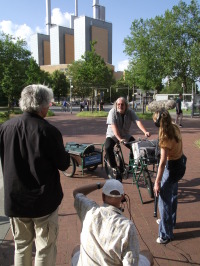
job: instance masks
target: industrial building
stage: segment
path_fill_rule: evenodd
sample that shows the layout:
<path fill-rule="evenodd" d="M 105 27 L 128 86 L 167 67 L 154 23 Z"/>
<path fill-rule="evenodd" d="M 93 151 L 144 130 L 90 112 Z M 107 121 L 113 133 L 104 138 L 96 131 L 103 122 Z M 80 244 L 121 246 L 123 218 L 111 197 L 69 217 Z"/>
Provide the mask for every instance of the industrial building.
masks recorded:
<path fill-rule="evenodd" d="M 99 0 L 93 0 L 93 18 L 85 16 L 78 16 L 78 0 L 75 0 L 75 15 L 71 15 L 70 28 L 51 24 L 51 0 L 46 0 L 46 20 L 47 34 L 43 34 L 37 33 L 31 36 L 31 51 L 34 58 L 38 64 L 45 70 L 45 66 L 50 66 L 54 67 L 60 65 L 61 69 L 65 65 L 70 64 L 74 61 L 81 59 L 81 56 L 85 54 L 86 51 L 90 51 L 90 41 L 96 41 L 95 50 L 104 60 L 108 65 L 112 65 L 112 23 L 106 22 L 105 19 L 105 8 L 99 4 Z"/>

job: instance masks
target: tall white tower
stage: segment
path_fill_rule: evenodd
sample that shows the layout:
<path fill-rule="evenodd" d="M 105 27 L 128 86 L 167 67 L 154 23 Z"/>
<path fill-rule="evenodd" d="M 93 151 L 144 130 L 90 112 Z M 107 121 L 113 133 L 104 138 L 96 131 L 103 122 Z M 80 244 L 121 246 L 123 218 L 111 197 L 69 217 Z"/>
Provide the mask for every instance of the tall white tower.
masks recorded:
<path fill-rule="evenodd" d="M 100 19 L 100 11 L 99 0 L 93 0 L 93 18 L 96 19 Z"/>
<path fill-rule="evenodd" d="M 46 29 L 47 35 L 50 35 L 51 19 L 51 0 L 46 0 Z"/>
<path fill-rule="evenodd" d="M 77 18 L 78 14 L 78 0 L 75 0 L 75 15 Z"/>

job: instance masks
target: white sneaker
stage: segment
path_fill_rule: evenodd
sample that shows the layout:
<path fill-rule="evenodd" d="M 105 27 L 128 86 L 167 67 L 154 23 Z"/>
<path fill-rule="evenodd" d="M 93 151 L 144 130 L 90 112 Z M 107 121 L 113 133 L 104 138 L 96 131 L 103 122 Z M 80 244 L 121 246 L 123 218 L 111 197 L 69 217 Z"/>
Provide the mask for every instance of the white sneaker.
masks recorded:
<path fill-rule="evenodd" d="M 156 222 L 158 224 L 160 224 L 161 219 L 157 219 Z"/>
<path fill-rule="evenodd" d="M 160 237 L 159 236 L 156 240 L 157 243 L 161 244 L 165 244 L 169 242 L 171 240 L 169 239 L 164 239 Z"/>

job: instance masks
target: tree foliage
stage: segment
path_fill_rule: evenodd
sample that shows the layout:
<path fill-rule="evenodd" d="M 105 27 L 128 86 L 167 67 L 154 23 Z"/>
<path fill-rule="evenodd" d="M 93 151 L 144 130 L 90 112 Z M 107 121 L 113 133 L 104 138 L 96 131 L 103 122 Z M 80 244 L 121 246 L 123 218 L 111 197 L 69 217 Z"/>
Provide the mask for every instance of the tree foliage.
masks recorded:
<path fill-rule="evenodd" d="M 33 84 L 43 84 L 52 88 L 56 97 L 66 96 L 67 92 L 67 88 L 69 87 L 69 82 L 67 82 L 66 77 L 64 73 L 59 71 L 55 71 L 52 75 L 40 69 L 40 68 L 36 62 L 31 56 L 31 52 L 26 49 L 26 42 L 18 38 L 16 39 L 9 35 L 2 33 L 0 35 L 0 94 L 1 98 L 7 97 L 9 106 L 14 102 L 12 101 L 19 99 L 22 90 L 25 86 Z"/>
<path fill-rule="evenodd" d="M 55 70 L 52 74 L 52 86 L 51 86 L 53 90 L 54 94 L 58 99 L 58 101 L 60 101 L 60 97 L 63 96 L 67 96 L 67 94 L 69 86 L 69 82 L 67 81 L 65 73 L 61 72 L 63 71 Z"/>
<path fill-rule="evenodd" d="M 52 78 L 50 74 L 49 73 L 42 70 L 41 70 L 39 66 L 33 58 L 30 58 L 29 63 L 26 70 L 25 75 L 26 73 L 26 85 L 35 84 L 41 84 L 52 87 L 51 86 L 52 82 Z"/>
<path fill-rule="evenodd" d="M 91 51 L 88 51 L 83 55 L 81 60 L 76 61 L 72 63 L 68 70 L 68 76 L 72 77 L 73 89 L 73 93 L 82 97 L 87 96 L 91 96 L 94 88 L 98 89 L 103 88 L 109 88 L 113 81 L 113 77 L 112 70 L 108 68 L 103 58 L 101 58 L 95 51 L 95 47 L 94 49 L 95 42 L 91 43 Z"/>
<path fill-rule="evenodd" d="M 162 80 L 167 77 L 170 79 L 179 79 L 184 84 L 185 92 L 188 92 L 188 81 L 197 81 L 200 76 L 200 57 L 196 55 L 200 53 L 200 9 L 196 0 L 192 0 L 189 6 L 181 0 L 178 5 L 173 7 L 171 11 L 167 10 L 164 15 L 155 17 L 156 18 L 144 20 L 142 19 L 133 21 L 130 35 L 124 41 L 126 54 L 130 56 L 130 60 L 129 71 L 131 72 L 137 86 L 144 90 L 155 89 L 159 90 L 161 87 Z"/>
<path fill-rule="evenodd" d="M 9 35 L 2 33 L 0 35 L 0 95 L 3 99 L 5 96 L 8 100 L 9 107 L 13 102 L 15 100 L 19 99 L 22 89 L 26 86 L 32 84 L 40 84 L 51 85 L 52 81 L 51 80 L 51 75 L 46 72 L 41 70 L 34 59 L 32 58 L 29 50 L 27 50 L 25 41 L 18 38 L 17 39 Z"/>
<path fill-rule="evenodd" d="M 19 98 L 20 93 L 22 89 L 26 83 L 26 77 L 25 73 L 28 66 L 31 54 L 26 48 L 26 42 L 18 38 L 16 39 L 8 35 L 1 34 L 0 39 L 0 88 L 1 92 L 7 97 L 10 104 L 15 99 Z"/>

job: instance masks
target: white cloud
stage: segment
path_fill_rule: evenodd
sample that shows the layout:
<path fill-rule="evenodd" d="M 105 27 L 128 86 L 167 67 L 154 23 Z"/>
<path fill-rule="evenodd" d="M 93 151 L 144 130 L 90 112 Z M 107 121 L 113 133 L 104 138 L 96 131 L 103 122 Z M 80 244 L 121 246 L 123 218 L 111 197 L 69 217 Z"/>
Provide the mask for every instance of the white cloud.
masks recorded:
<path fill-rule="evenodd" d="M 4 20 L 0 22 L 0 31 L 1 31 L 8 34 L 12 35 L 13 34 L 13 30 L 14 24 L 10 21 L 6 21 Z"/>
<path fill-rule="evenodd" d="M 25 40 L 29 47 L 30 37 L 33 33 L 32 29 L 28 26 L 26 24 L 20 25 L 15 24 L 11 21 L 7 21 L 3 20 L 4 21 L 0 21 L 0 31 L 1 31 L 5 33 L 13 36 L 14 37 L 18 37 Z"/>
<path fill-rule="evenodd" d="M 10 20 L 6 21 L 7 20 L 4 20 L 0 21 L 0 31 L 13 36 L 14 37 L 19 37 L 27 42 L 27 45 L 30 49 L 30 36 L 35 33 L 46 33 L 46 28 L 42 28 L 39 26 L 38 26 L 34 29 L 32 29 L 27 25 L 26 24 L 20 25 L 15 24 L 11 21 Z M 62 13 L 59 8 L 54 8 L 52 11 L 52 15 L 51 20 L 52 24 L 54 24 L 62 26 L 69 27 L 70 23 L 70 14 L 66 12 L 67 13 Z"/>
<path fill-rule="evenodd" d="M 129 60 L 124 60 L 119 62 L 118 63 L 118 68 L 117 66 L 118 70 L 119 71 L 123 71 L 128 68 Z"/>
<path fill-rule="evenodd" d="M 70 20 L 71 14 L 67 12 L 66 13 L 62 13 L 59 8 L 55 8 L 52 10 L 51 23 L 54 24 L 61 26 L 69 27 L 70 25 Z"/>
<path fill-rule="evenodd" d="M 38 26 L 37 26 L 34 33 L 41 33 L 46 34 L 46 28 L 47 27 L 41 28 Z"/>

